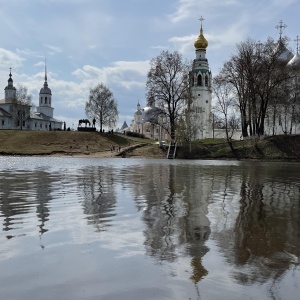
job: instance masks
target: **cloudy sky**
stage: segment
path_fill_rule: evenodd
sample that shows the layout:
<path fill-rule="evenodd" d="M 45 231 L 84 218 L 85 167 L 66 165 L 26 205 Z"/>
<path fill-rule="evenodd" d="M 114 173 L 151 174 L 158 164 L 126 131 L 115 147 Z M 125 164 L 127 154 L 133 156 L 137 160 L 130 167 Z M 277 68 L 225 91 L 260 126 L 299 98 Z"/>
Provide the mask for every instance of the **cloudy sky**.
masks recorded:
<path fill-rule="evenodd" d="M 4 98 L 4 89 L 7 84 L 9 70 L 11 66 L 15 86 L 22 84 L 27 86 L 33 97 L 33 103 L 38 105 L 38 94 L 44 83 L 44 62 L 47 58 L 48 84 L 52 91 L 52 99 L 55 117 L 67 123 L 67 127 L 77 126 L 78 119 L 85 117 L 84 107 L 89 95 L 89 90 L 99 83 L 104 83 L 113 93 L 118 104 L 119 114 L 119 127 L 125 121 L 130 124 L 138 101 L 145 107 L 145 91 L 146 75 L 149 68 L 149 60 L 159 55 L 162 50 L 179 51 L 188 61 L 195 56 L 193 43 L 199 33 L 200 23 L 199 18 L 203 16 L 204 35 L 208 41 L 207 56 L 212 71 L 215 75 L 227 59 L 233 54 L 236 43 L 244 41 L 249 37 L 262 41 L 270 37 L 278 40 L 279 34 L 277 27 L 281 19 L 287 26 L 283 33 L 290 38 L 289 46 L 295 53 L 296 49 L 295 39 L 300 33 L 299 19 L 300 1 L 292 0 L 140 0 L 0 0 L 0 87 L 2 91 L 0 98 Z"/>

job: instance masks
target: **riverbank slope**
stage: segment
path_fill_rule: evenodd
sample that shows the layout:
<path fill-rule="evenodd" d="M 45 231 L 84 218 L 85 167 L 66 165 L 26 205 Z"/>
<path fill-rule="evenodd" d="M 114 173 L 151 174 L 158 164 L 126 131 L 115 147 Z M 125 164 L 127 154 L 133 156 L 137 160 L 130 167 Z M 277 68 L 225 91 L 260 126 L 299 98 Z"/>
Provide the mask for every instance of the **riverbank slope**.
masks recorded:
<path fill-rule="evenodd" d="M 191 149 L 187 145 L 180 148 L 177 154 L 177 158 L 210 159 L 248 159 L 271 160 L 287 160 L 300 161 L 300 135 L 282 135 L 278 136 L 272 136 L 261 139 L 249 139 L 241 141 L 233 141 L 232 143 L 234 151 L 231 150 L 226 140 L 220 141 L 212 140 L 214 139 L 198 141 L 192 144 Z"/>
<path fill-rule="evenodd" d="M 121 134 L 117 134 L 92 132 L 64 131 L 37 131 L 15 130 L 0 130 L 0 155 L 43 155 L 66 156 L 72 156 L 83 157 L 87 156 L 94 157 L 145 157 L 166 158 L 166 154 L 164 150 L 153 144 L 155 142 L 148 139 L 143 139 L 125 136 Z"/>
<path fill-rule="evenodd" d="M 0 155 L 44 155 L 89 157 L 105 157 L 166 158 L 167 153 L 167 149 L 161 149 L 152 141 L 148 139 L 144 139 L 134 138 L 120 134 L 101 133 L 95 132 L 61 131 L 36 131 L 14 130 L 0 130 Z M 206 140 L 198 141 L 178 147 L 177 153 L 176 157 L 184 159 L 249 159 L 272 160 L 285 160 L 300 161 L 300 135 L 284 135 L 269 137 L 259 140 L 234 141 L 233 146 L 235 150 L 233 154 L 225 140 Z"/>

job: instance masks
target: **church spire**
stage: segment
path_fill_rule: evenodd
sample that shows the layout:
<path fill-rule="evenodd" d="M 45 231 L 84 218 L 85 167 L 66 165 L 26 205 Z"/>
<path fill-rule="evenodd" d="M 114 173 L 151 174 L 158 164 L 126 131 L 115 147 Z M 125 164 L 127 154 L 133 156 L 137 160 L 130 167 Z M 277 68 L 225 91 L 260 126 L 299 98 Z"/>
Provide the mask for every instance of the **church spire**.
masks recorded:
<path fill-rule="evenodd" d="M 40 91 L 39 96 L 39 105 L 37 108 L 37 112 L 51 118 L 53 117 L 53 107 L 51 106 L 52 102 L 52 94 L 51 90 L 48 86 L 47 77 L 47 68 L 46 57 L 45 60 L 45 67 L 44 84 Z"/>
<path fill-rule="evenodd" d="M 46 58 L 45 59 L 45 78 L 44 87 L 48 87 L 47 78 L 47 71 Z"/>
<path fill-rule="evenodd" d="M 8 80 L 8 84 L 5 88 L 4 91 L 5 89 L 5 101 L 10 101 L 11 99 L 15 99 L 16 97 L 16 89 L 13 85 L 12 73 L 11 72 L 12 68 L 10 68 L 9 78 Z"/>
<path fill-rule="evenodd" d="M 13 86 L 13 81 L 11 71 L 12 68 L 10 66 L 10 70 L 8 82 L 8 86 Z"/>

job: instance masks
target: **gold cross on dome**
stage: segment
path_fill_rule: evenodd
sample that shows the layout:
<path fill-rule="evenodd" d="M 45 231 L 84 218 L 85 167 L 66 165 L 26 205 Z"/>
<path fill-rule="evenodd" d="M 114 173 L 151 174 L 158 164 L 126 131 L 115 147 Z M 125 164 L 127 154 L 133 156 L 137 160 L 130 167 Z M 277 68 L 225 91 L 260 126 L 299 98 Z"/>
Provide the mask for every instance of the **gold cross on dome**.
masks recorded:
<path fill-rule="evenodd" d="M 201 28 L 202 26 L 202 21 L 206 20 L 201 16 L 199 19 L 201 23 Z"/>
<path fill-rule="evenodd" d="M 287 26 L 285 23 L 284 25 L 282 19 L 279 23 L 280 24 L 274 27 L 277 29 L 279 29 L 280 40 L 283 32 L 283 29 L 287 27 Z"/>

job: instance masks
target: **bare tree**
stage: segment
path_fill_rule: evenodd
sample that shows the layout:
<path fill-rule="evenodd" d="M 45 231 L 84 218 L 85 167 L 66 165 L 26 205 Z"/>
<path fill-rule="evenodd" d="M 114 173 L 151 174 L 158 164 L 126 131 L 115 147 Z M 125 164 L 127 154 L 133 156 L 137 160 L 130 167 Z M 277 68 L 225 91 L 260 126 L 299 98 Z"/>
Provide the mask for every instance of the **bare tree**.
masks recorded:
<path fill-rule="evenodd" d="M 176 140 L 183 143 L 187 143 L 189 144 L 189 148 L 190 154 L 192 151 L 192 141 L 196 139 L 198 133 L 200 128 L 201 128 L 201 122 L 200 118 L 196 115 L 192 105 L 193 105 L 193 102 L 194 98 L 192 94 L 192 90 L 190 88 L 187 95 L 186 103 L 186 107 L 184 111 L 182 116 L 180 117 L 179 122 L 176 123 Z"/>
<path fill-rule="evenodd" d="M 294 126 L 296 127 L 300 122 L 300 75 L 299 77 L 300 69 L 300 65 L 298 61 L 296 64 L 292 64 L 291 67 L 291 72 L 293 76 L 292 80 L 290 82 L 290 95 L 288 103 L 289 105 L 290 123 L 289 134 L 292 134 L 293 125 Z"/>
<path fill-rule="evenodd" d="M 213 90 L 216 97 L 216 104 L 213 108 L 214 113 L 219 116 L 219 122 L 222 122 L 224 130 L 225 130 L 226 138 L 232 152 L 234 152 L 234 150 L 232 142 L 232 138 L 235 131 L 238 127 L 238 119 L 235 112 L 237 105 L 233 92 L 234 86 L 230 83 L 225 80 L 221 75 L 214 77 L 213 82 Z"/>
<path fill-rule="evenodd" d="M 186 104 L 189 88 L 189 76 L 190 64 L 183 62 L 182 56 L 176 51 L 172 53 L 163 50 L 160 55 L 150 61 L 150 68 L 148 75 L 146 87 L 147 87 L 147 98 L 153 98 L 158 105 L 164 109 L 164 113 L 168 120 L 169 132 L 173 141 L 175 138 L 176 122 L 183 116 Z M 162 113 L 158 111 L 158 113 Z"/>
<path fill-rule="evenodd" d="M 90 118 L 95 118 L 96 122 L 100 125 L 100 130 L 102 132 L 103 126 L 114 127 L 117 121 L 118 115 L 117 103 L 114 98 L 112 93 L 104 84 L 100 83 L 94 88 L 90 90 L 89 100 L 85 103 L 85 109 L 86 115 Z"/>
<path fill-rule="evenodd" d="M 291 79 L 291 74 L 287 65 L 287 61 L 283 60 L 280 56 L 282 52 L 282 47 L 274 47 L 274 40 L 269 39 L 264 43 L 257 42 L 253 40 L 249 39 L 247 41 L 237 45 L 236 53 L 229 61 L 225 63 L 220 74 L 229 82 L 234 86 L 235 91 L 238 102 L 241 115 L 242 131 L 244 137 L 255 135 L 259 136 L 264 134 L 265 128 L 265 121 L 269 105 L 276 102 L 280 90 L 282 90 L 286 82 Z M 284 43 L 284 39 L 279 42 Z"/>
<path fill-rule="evenodd" d="M 25 125 L 26 121 L 30 116 L 30 112 L 32 104 L 31 105 L 32 96 L 28 94 L 28 88 L 22 84 L 18 84 L 16 90 L 16 95 L 14 100 L 13 98 L 13 103 L 11 107 L 12 111 L 12 114 L 15 121 L 17 127 L 18 127 L 22 130 Z"/>

